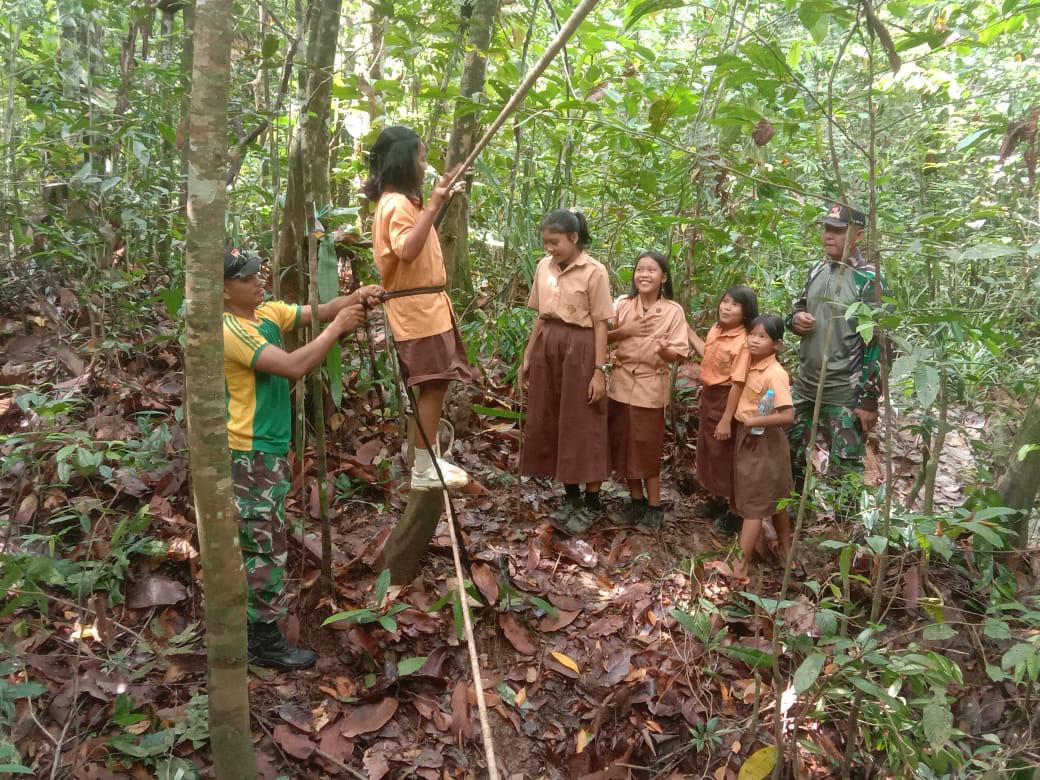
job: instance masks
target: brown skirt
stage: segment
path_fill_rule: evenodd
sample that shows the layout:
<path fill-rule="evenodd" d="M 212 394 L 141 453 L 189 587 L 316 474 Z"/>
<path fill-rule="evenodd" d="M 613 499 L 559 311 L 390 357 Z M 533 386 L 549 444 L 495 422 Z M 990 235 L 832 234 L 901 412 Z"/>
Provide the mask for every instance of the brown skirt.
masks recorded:
<path fill-rule="evenodd" d="M 644 408 L 608 399 L 608 426 L 612 471 L 619 478 L 637 480 L 660 476 L 665 428 L 665 417 L 663 408 Z"/>
<path fill-rule="evenodd" d="M 706 491 L 721 498 L 733 499 L 733 457 L 735 436 L 722 442 L 714 437 L 717 426 L 725 411 L 731 386 L 727 385 L 702 385 L 700 397 L 699 422 L 695 458 L 697 480 Z"/>
<path fill-rule="evenodd" d="M 762 435 L 752 435 L 749 428 L 739 423 L 735 431 L 734 492 L 734 512 L 742 517 L 751 518 L 765 518 L 777 513 L 777 502 L 789 496 L 794 489 L 791 467 L 789 442 L 782 428 L 776 427 L 766 428 Z"/>
<path fill-rule="evenodd" d="M 464 345 L 457 327 L 454 323 L 450 330 L 431 336 L 396 342 L 402 375 L 410 387 L 437 380 L 457 380 L 470 383 L 475 380 L 474 370 L 468 362 Z"/>
<path fill-rule="evenodd" d="M 587 399 L 588 386 L 595 370 L 594 329 L 570 325 L 557 320 L 545 319 L 542 324 L 539 336 L 532 348 L 520 472 L 523 476 L 550 477 L 567 484 L 582 484 L 605 481 L 609 475 L 609 465 L 606 398 L 590 405 Z"/>

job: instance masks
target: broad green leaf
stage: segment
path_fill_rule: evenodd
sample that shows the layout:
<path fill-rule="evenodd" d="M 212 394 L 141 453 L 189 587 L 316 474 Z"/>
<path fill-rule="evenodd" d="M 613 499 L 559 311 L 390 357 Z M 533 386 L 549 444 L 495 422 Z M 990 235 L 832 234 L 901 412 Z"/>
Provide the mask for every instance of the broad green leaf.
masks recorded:
<path fill-rule="evenodd" d="M 914 370 L 914 387 L 918 402 L 923 408 L 930 408 L 938 396 L 940 377 L 938 368 L 925 363 L 919 363 Z"/>
<path fill-rule="evenodd" d="M 957 634 L 957 631 L 947 623 L 935 623 L 925 627 L 923 631 L 923 637 L 929 641 L 941 641 L 951 638 Z"/>
<path fill-rule="evenodd" d="M 805 692 L 814 684 L 826 662 L 827 656 L 821 653 L 813 653 L 807 657 L 799 666 L 794 675 L 793 683 L 796 693 L 800 694 Z"/>
<path fill-rule="evenodd" d="M 682 0 L 645 0 L 634 7 L 628 15 L 624 29 L 627 31 L 633 26 L 643 17 L 647 15 L 658 11 L 683 7 L 687 4 Z"/>
<path fill-rule="evenodd" d="M 743 645 L 730 645 L 720 648 L 722 652 L 730 657 L 740 661 L 746 664 L 753 669 L 760 668 L 767 668 L 771 666 L 773 661 L 772 654 L 755 648 Z"/>
<path fill-rule="evenodd" d="M 738 776 L 738 780 L 762 780 L 771 774 L 776 764 L 777 756 L 777 749 L 775 744 L 761 749 L 750 755 L 741 767 Z"/>
<path fill-rule="evenodd" d="M 1036 444 L 1028 444 L 1022 446 L 1017 453 L 1017 460 L 1021 462 L 1025 460 L 1031 452 L 1040 451 L 1040 445 Z"/>
<path fill-rule="evenodd" d="M 337 341 L 332 346 L 325 358 L 325 368 L 328 379 L 330 395 L 334 406 L 338 408 L 342 405 L 343 389 L 343 383 L 342 354 L 339 342 Z"/>
<path fill-rule="evenodd" d="M 984 630 L 985 635 L 993 639 L 1000 640 L 1012 639 L 1012 635 L 1009 627 L 1006 622 L 991 618 L 986 620 Z"/>
<path fill-rule="evenodd" d="M 1017 246 L 1001 244 L 992 242 L 984 242 L 968 248 L 961 252 L 959 258 L 961 260 L 988 259 L 992 259 L 1020 254 L 1021 250 Z"/>
<path fill-rule="evenodd" d="M 995 131 L 991 128 L 984 128 L 971 133 L 956 144 L 955 149 L 957 152 L 969 148 L 979 141 L 979 140 Z"/>
<path fill-rule="evenodd" d="M 923 716 L 923 726 L 925 734 L 933 750 L 938 751 L 945 747 L 949 742 L 953 726 L 953 719 L 952 712 L 947 704 L 945 693 L 942 689 L 935 689 L 933 697 L 924 707 Z"/>
<path fill-rule="evenodd" d="M 377 578 L 374 588 L 375 600 L 376 607 L 379 608 L 382 606 L 390 585 L 391 577 L 391 573 L 390 569 L 385 569 L 380 572 Z"/>
<path fill-rule="evenodd" d="M 327 234 L 320 239 L 317 254 L 318 276 L 318 287 L 319 299 L 321 303 L 326 303 L 338 296 L 339 281 L 338 258 L 336 254 L 335 245 L 331 236 Z"/>
<path fill-rule="evenodd" d="M 398 675 L 402 677 L 410 675 L 421 669 L 426 662 L 428 656 L 413 656 L 401 660 L 398 664 Z"/>
<path fill-rule="evenodd" d="M 481 415 L 514 420 L 522 420 L 523 416 L 521 412 L 497 407 L 490 407 L 479 405 L 473 405 L 472 410 L 476 413 Z"/>

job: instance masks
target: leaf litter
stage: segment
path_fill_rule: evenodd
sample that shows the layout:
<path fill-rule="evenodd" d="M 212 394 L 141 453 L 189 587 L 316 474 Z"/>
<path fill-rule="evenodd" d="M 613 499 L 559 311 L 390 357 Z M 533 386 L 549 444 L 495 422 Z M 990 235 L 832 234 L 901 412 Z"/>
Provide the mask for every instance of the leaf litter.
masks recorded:
<path fill-rule="evenodd" d="M 637 776 L 759 777 L 774 760 L 768 716 L 751 726 L 751 714 L 774 706 L 769 669 L 754 670 L 772 626 L 726 585 L 730 546 L 692 516 L 698 499 L 687 488 L 688 452 L 672 446 L 663 481 L 671 489 L 671 523 L 658 534 L 599 526 L 583 539 L 563 539 L 546 522 L 557 501 L 551 484 L 516 482 L 506 473 L 519 451 L 516 430 L 473 414 L 472 405 L 491 402 L 478 390 L 452 397 L 462 436 L 453 454 L 474 471 L 481 488 L 456 498 L 474 562 L 474 619 L 493 731 L 507 777 L 602 778 L 629 776 L 628 765 Z M 113 510 L 126 517 L 143 510 L 148 533 L 164 544 L 161 556 L 143 548 L 130 554 L 125 583 L 79 607 L 60 589 L 44 611 L 23 606 L 0 618 L 6 644 L 17 662 L 4 667 L 7 683 L 40 685 L 35 697 L 18 700 L 12 738 L 24 759 L 45 775 L 55 759 L 84 777 L 139 776 L 161 765 L 146 756 L 148 735 L 173 732 L 156 743 L 175 760 L 204 771 L 209 765 L 204 726 L 195 719 L 206 693 L 197 538 L 187 491 L 183 428 L 172 417 L 182 386 L 175 356 L 154 346 L 123 367 L 108 365 L 71 391 L 96 440 L 117 441 L 134 437 L 139 409 L 159 410 L 170 437 L 157 447 L 158 461 L 115 470 L 109 482 L 74 470 L 58 489 L 53 459 L 35 476 L 22 466 L 9 469 L 0 481 L 0 493 L 22 529 L 42 529 L 70 510 L 90 518 L 103 533 L 74 542 L 68 560 L 110 560 Z M 338 418 L 329 439 L 330 478 L 346 477 L 352 492 L 334 486 L 335 594 L 319 607 L 313 595 L 319 557 L 316 537 L 292 534 L 289 590 L 294 598 L 286 630 L 320 653 L 316 670 L 292 675 L 254 669 L 249 688 L 261 777 L 342 777 L 345 764 L 375 779 L 388 776 L 443 778 L 481 777 L 484 770 L 473 686 L 450 595 L 452 576 L 446 526 L 442 522 L 418 577 L 396 598 L 405 608 L 390 621 L 319 626 L 334 610 L 373 609 L 374 562 L 403 505 L 396 426 L 366 416 L 359 405 Z M 951 460 L 940 463 L 937 502 L 950 507 L 962 499 L 962 476 L 974 467 L 970 445 L 986 429 L 969 412 L 951 411 L 960 431 L 950 439 Z M 32 382 L 67 381 L 78 362 L 46 357 L 55 333 L 40 329 L 5 353 Z M 955 704 L 961 728 L 999 730 L 1005 691 L 996 686 L 972 689 Z M 919 465 L 920 442 L 901 429 L 897 450 L 898 489 L 907 492 Z M 0 420 L 4 426 L 43 427 L 46 421 L 14 403 L 17 391 L 0 393 Z M 815 598 L 804 590 L 786 610 L 788 622 L 805 634 L 817 631 Z M 842 758 L 841 735 L 807 727 L 800 736 L 833 762 Z M 699 634 L 681 626 L 670 610 L 690 610 L 705 598 L 717 607 Z M 736 735 L 714 751 L 694 749 L 688 735 L 715 718 L 717 733 Z M 308 515 L 316 490 L 297 482 L 286 504 L 291 518 Z M 896 583 L 909 603 L 921 598 L 920 581 L 910 569 Z M 759 592 L 775 592 L 780 572 L 767 569 Z M 814 567 L 821 578 L 836 570 L 835 560 L 822 555 Z M 827 776 L 825 758 L 807 776 Z M 620 490 L 606 486 L 607 501 L 621 500 Z M 16 535 L 4 552 L 23 550 Z"/>

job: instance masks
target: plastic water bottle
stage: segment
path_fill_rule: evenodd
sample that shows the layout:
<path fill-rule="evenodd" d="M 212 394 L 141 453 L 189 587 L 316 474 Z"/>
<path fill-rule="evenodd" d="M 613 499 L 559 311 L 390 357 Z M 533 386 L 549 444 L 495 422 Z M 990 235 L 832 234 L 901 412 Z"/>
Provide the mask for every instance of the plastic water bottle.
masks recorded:
<path fill-rule="evenodd" d="M 773 411 L 775 402 L 775 395 L 773 389 L 768 389 L 761 399 L 758 404 L 757 410 L 758 416 L 768 415 Z M 753 435 L 761 435 L 765 433 L 765 428 L 760 426 L 751 427 L 750 433 Z"/>

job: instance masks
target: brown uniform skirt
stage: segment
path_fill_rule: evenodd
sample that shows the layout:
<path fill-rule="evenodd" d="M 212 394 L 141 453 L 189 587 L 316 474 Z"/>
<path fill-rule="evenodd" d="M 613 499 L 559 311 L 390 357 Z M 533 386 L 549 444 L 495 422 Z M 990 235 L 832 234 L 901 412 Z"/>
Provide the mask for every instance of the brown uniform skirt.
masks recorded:
<path fill-rule="evenodd" d="M 631 480 L 652 478 L 660 476 L 665 428 L 664 408 L 644 408 L 608 399 L 608 425 L 612 470 L 617 477 Z"/>
<path fill-rule="evenodd" d="M 735 436 L 734 485 L 734 512 L 742 517 L 753 518 L 768 518 L 777 512 L 777 502 L 789 496 L 794 488 L 791 467 L 789 442 L 784 432 L 780 427 L 766 428 L 762 435 L 752 435 L 746 426 L 738 423 Z"/>
<path fill-rule="evenodd" d="M 552 319 L 545 319 L 531 354 L 523 448 L 520 469 L 522 475 L 553 478 L 567 484 L 581 484 L 605 481 L 609 475 L 609 466 L 606 397 L 591 406 L 587 399 L 588 386 L 595 370 L 594 330 L 568 324 Z"/>
<path fill-rule="evenodd" d="M 426 337 L 396 342 L 402 374 L 410 387 L 437 380 L 457 380 L 471 383 L 475 378 L 474 370 L 468 362 L 465 348 L 457 327 L 453 322 L 452 328 L 442 333 Z"/>
<path fill-rule="evenodd" d="M 733 498 L 733 458 L 735 436 L 722 442 L 714 437 L 717 426 L 725 411 L 731 386 L 727 385 L 703 385 L 700 396 L 699 424 L 695 456 L 697 480 L 704 489 L 715 496 L 728 499 Z M 734 431 L 737 424 L 734 420 Z"/>

